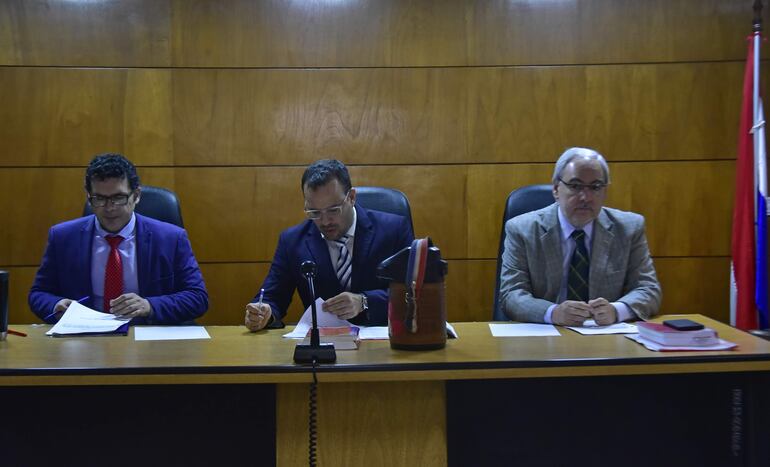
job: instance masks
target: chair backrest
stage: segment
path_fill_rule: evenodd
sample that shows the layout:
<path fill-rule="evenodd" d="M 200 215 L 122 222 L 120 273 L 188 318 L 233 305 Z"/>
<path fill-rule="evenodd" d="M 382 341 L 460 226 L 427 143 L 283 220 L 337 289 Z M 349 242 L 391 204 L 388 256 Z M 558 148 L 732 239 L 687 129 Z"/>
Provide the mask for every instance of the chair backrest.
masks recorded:
<path fill-rule="evenodd" d="M 177 197 L 174 192 L 158 187 L 142 185 L 140 202 L 136 205 L 135 212 L 148 217 L 176 225 L 180 227 L 184 228 L 180 205 Z M 90 204 L 86 201 L 83 211 L 84 216 L 93 214 Z"/>
<path fill-rule="evenodd" d="M 495 283 L 494 304 L 492 319 L 496 321 L 504 321 L 509 319 L 502 309 L 500 302 L 500 277 L 505 238 L 505 225 L 508 220 L 519 215 L 545 207 L 555 202 L 552 192 L 552 185 L 548 184 L 541 185 L 530 185 L 519 188 L 511 192 L 507 199 L 503 215 L 499 246 Z"/>
<path fill-rule="evenodd" d="M 398 190 L 383 187 L 367 186 L 356 186 L 356 202 L 365 208 L 400 215 L 406 217 L 414 233 L 414 229 L 409 202 L 405 194 Z"/>

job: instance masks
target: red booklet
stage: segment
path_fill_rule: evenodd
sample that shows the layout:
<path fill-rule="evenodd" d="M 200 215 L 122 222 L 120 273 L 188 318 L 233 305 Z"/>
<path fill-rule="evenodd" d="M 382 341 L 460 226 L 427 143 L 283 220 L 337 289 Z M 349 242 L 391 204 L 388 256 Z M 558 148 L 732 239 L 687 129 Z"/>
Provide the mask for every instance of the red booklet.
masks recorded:
<path fill-rule="evenodd" d="M 354 350 L 358 348 L 360 342 L 359 337 L 359 328 L 355 326 L 342 326 L 338 327 L 319 327 L 319 331 L 320 343 L 325 344 L 330 343 L 334 344 L 336 350 Z M 303 344 L 310 344 L 310 329 L 304 339 Z"/>
<path fill-rule="evenodd" d="M 636 323 L 640 336 L 660 344 L 668 346 L 706 346 L 715 345 L 719 343 L 718 335 L 716 331 L 710 328 L 705 328 L 697 330 L 683 331 L 677 330 L 660 323 L 646 322 Z"/>

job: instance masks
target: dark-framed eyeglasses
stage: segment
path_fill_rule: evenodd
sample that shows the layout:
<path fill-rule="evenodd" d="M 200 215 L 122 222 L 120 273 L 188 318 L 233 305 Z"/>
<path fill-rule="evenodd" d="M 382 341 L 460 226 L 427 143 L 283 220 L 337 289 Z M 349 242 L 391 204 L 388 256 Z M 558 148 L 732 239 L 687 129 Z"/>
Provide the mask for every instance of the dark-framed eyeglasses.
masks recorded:
<path fill-rule="evenodd" d="M 107 197 L 98 195 L 89 195 L 88 198 L 89 202 L 92 207 L 102 207 L 106 206 L 108 202 L 114 206 L 123 206 L 127 204 L 129 200 L 133 193 L 129 194 L 119 194 Z"/>
<path fill-rule="evenodd" d="M 590 184 L 574 183 L 565 181 L 559 177 L 558 181 L 565 185 L 570 192 L 575 193 L 579 193 L 585 190 L 587 190 L 593 193 L 598 193 L 609 185 L 609 183 L 605 183 L 599 182 Z"/>
<path fill-rule="evenodd" d="M 349 189 L 342 202 L 336 205 L 323 209 L 305 209 L 304 212 L 307 218 L 312 220 L 316 220 L 320 219 L 323 215 L 327 215 L 332 217 L 339 216 L 341 213 L 345 203 L 349 197 L 350 191 Z"/>

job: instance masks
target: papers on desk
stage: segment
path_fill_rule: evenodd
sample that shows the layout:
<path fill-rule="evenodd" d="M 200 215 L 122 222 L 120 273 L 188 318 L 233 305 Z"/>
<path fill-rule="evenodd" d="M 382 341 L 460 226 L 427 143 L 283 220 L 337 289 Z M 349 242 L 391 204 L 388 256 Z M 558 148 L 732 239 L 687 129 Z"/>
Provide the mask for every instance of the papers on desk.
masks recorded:
<path fill-rule="evenodd" d="M 489 323 L 489 327 L 493 337 L 527 337 L 536 336 L 538 337 L 561 336 L 558 330 L 553 325 L 547 324 L 517 323 Z"/>
<path fill-rule="evenodd" d="M 640 336 L 639 334 L 624 336 L 644 346 L 649 350 L 656 351 L 708 351 L 729 350 L 737 348 L 737 344 L 722 339 L 718 339 L 719 343 L 715 345 L 707 346 L 671 346 L 660 344 Z"/>
<path fill-rule="evenodd" d="M 387 326 L 360 326 L 359 340 L 389 340 L 389 331 Z M 448 321 L 446 324 L 447 336 L 451 338 L 458 338 L 458 334 L 452 325 Z"/>
<path fill-rule="evenodd" d="M 622 334 L 634 334 L 638 333 L 638 329 L 635 325 L 623 322 L 604 326 L 597 325 L 595 321 L 592 319 L 584 322 L 582 327 L 576 326 L 568 326 L 567 328 L 584 335 Z"/>
<path fill-rule="evenodd" d="M 102 313 L 87 307 L 74 300 L 69 306 L 62 317 L 46 334 L 50 336 L 84 335 L 95 334 L 108 334 L 112 333 L 121 334 L 126 334 L 129 320 L 107 313 Z"/>
<path fill-rule="evenodd" d="M 351 323 L 346 320 L 342 320 L 332 313 L 323 311 L 322 306 L 324 300 L 320 297 L 316 299 L 317 319 L 317 325 L 320 327 L 330 327 L 351 326 Z M 284 335 L 285 338 L 303 339 L 305 337 L 312 326 L 312 316 L 311 307 L 308 307 L 297 324 L 294 330 Z"/>
<path fill-rule="evenodd" d="M 325 327 L 357 326 L 360 330 L 358 336 L 359 340 L 389 340 L 388 326 L 362 326 L 352 325 L 349 321 L 341 319 L 332 313 L 326 312 L 322 310 L 323 299 L 319 297 L 316 301 L 318 327 Z M 312 315 L 311 308 L 307 307 L 300 320 L 292 331 L 283 335 L 284 338 L 301 339 L 305 338 L 312 325 Z M 446 322 L 448 337 L 458 338 L 457 333 L 452 325 Z"/>
<path fill-rule="evenodd" d="M 204 339 L 211 339 L 204 326 L 138 326 L 134 328 L 134 335 L 135 341 L 160 340 L 181 340 Z"/>

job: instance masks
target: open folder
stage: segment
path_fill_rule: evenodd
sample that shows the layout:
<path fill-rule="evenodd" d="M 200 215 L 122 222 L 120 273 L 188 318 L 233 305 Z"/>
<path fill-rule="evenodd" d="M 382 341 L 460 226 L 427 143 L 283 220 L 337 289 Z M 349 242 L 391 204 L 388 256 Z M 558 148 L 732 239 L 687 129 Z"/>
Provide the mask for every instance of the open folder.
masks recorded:
<path fill-rule="evenodd" d="M 121 318 L 108 313 L 102 313 L 87 307 L 74 300 L 67 309 L 62 317 L 45 335 L 57 337 L 92 335 L 127 335 L 130 319 Z"/>

